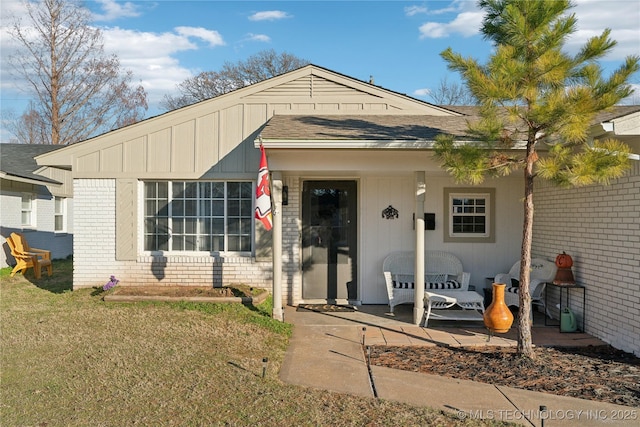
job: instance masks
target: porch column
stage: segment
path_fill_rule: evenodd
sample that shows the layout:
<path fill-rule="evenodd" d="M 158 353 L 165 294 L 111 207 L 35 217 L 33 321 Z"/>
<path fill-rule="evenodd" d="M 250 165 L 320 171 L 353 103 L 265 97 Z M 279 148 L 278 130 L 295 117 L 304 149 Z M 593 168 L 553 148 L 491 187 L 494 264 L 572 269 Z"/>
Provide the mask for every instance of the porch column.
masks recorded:
<path fill-rule="evenodd" d="M 283 321 L 282 288 L 282 191 L 283 185 L 281 172 L 272 172 L 272 214 L 273 218 L 272 239 L 273 284 L 273 300 L 272 317 L 277 320 Z"/>
<path fill-rule="evenodd" d="M 415 243 L 415 254 L 414 281 L 415 285 L 414 290 L 414 308 L 413 315 L 414 324 L 419 325 L 423 318 L 424 314 L 424 308 L 425 264 L 424 256 L 425 250 L 425 234 L 424 211 L 426 185 L 425 180 L 425 171 L 418 171 L 414 173 L 415 183 Z"/>

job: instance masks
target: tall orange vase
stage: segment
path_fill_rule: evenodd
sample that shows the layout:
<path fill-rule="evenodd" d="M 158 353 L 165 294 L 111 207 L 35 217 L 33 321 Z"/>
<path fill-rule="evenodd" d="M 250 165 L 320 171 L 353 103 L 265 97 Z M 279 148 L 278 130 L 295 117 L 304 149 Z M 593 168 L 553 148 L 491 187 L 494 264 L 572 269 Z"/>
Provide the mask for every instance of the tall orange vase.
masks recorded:
<path fill-rule="evenodd" d="M 508 332 L 513 322 L 514 318 L 509 308 L 505 303 L 504 296 L 506 286 L 505 284 L 493 283 L 493 296 L 492 301 L 488 308 L 485 311 L 483 317 L 485 326 L 488 328 L 491 333 L 504 333 Z"/>

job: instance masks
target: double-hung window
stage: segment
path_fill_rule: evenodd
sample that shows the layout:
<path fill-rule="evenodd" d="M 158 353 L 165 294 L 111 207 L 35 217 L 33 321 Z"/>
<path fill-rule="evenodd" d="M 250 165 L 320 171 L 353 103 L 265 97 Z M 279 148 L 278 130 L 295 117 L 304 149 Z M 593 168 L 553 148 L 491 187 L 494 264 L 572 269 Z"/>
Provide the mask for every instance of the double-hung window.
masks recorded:
<path fill-rule="evenodd" d="M 495 242 L 495 215 L 494 211 L 495 197 L 495 188 L 474 188 L 470 189 L 458 188 L 444 188 L 445 221 L 444 242 Z"/>
<path fill-rule="evenodd" d="M 34 222 L 35 216 L 33 210 L 34 209 L 33 196 L 27 193 L 23 193 L 21 200 L 21 226 L 26 227 L 30 227 L 35 226 Z"/>
<path fill-rule="evenodd" d="M 169 251 L 250 252 L 252 248 L 253 200 L 253 183 L 249 181 L 226 182 L 216 181 L 156 181 L 145 183 L 145 226 L 144 247 L 146 251 Z"/>
<path fill-rule="evenodd" d="M 54 199 L 54 231 L 59 232 L 65 232 L 65 218 L 66 198 L 56 196 Z"/>

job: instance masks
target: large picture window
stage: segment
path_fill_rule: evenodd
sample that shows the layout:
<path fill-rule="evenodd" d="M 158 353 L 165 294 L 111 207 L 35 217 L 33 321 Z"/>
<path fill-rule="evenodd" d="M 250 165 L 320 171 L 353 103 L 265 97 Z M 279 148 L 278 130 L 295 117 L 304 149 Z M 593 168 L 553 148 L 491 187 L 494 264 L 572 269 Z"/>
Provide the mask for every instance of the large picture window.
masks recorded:
<path fill-rule="evenodd" d="M 146 251 L 196 251 L 219 252 L 250 252 L 252 239 L 253 209 L 253 182 L 225 182 L 159 181 L 145 183 L 145 227 L 144 246 Z"/>
<path fill-rule="evenodd" d="M 494 230 L 495 226 L 494 209 L 495 189 L 489 188 L 475 188 L 471 189 L 453 188 L 444 188 L 445 221 L 444 242 L 483 242 L 490 243 L 495 242 Z"/>

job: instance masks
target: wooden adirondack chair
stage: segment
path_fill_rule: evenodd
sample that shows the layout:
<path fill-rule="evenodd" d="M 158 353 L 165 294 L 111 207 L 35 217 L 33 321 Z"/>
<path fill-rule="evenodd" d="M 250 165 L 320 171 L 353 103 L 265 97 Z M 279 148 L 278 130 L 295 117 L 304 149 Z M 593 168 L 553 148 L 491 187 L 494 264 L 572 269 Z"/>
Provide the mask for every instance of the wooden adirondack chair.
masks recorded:
<path fill-rule="evenodd" d="M 52 262 L 50 258 L 50 251 L 34 248 L 30 248 L 26 240 L 22 234 L 18 233 L 12 233 L 6 239 L 12 254 L 16 261 L 16 265 L 11 272 L 11 278 L 18 272 L 25 273 L 28 268 L 33 268 L 35 276 L 38 280 L 41 276 L 41 269 L 47 267 L 48 276 L 52 276 Z"/>

